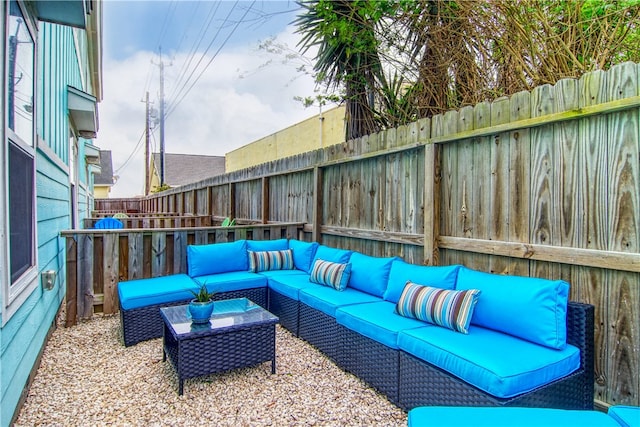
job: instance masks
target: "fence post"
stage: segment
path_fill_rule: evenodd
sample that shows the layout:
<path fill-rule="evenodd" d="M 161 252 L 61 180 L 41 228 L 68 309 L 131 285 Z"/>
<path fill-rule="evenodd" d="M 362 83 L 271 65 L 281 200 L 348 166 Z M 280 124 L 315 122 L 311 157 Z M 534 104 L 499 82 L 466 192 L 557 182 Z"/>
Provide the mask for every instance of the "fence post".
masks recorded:
<path fill-rule="evenodd" d="M 269 177 L 262 177 L 261 184 L 262 195 L 261 202 L 261 220 L 263 224 L 267 224 L 269 220 L 270 213 L 269 206 Z"/>
<path fill-rule="evenodd" d="M 76 325 L 77 321 L 77 303 L 76 299 L 77 291 L 77 251 L 78 247 L 74 236 L 67 236 L 66 240 L 66 311 L 65 326 L 67 327 Z"/>
<path fill-rule="evenodd" d="M 312 219 L 313 223 L 312 236 L 312 241 L 321 243 L 321 228 L 323 220 L 322 218 L 323 210 L 323 170 L 318 166 L 314 166 L 313 197 L 313 206 Z"/>

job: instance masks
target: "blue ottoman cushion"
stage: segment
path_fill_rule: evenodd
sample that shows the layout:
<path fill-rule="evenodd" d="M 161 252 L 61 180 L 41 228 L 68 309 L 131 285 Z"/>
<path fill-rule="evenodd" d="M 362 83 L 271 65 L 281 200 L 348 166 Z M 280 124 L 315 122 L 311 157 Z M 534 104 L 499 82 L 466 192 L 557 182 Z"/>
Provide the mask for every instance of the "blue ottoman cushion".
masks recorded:
<path fill-rule="evenodd" d="M 616 421 L 620 426 L 625 427 L 640 427 L 640 407 L 634 406 L 615 405 L 609 408 L 608 415 Z"/>
<path fill-rule="evenodd" d="M 475 427 L 538 427 L 542 426 L 549 427 L 620 427 L 612 418 L 601 412 L 595 411 L 570 410 L 543 408 L 499 407 L 447 407 L 434 406 L 430 407 L 417 407 L 408 412 L 408 427 L 438 426 L 445 427 L 467 427 L 471 425 Z"/>

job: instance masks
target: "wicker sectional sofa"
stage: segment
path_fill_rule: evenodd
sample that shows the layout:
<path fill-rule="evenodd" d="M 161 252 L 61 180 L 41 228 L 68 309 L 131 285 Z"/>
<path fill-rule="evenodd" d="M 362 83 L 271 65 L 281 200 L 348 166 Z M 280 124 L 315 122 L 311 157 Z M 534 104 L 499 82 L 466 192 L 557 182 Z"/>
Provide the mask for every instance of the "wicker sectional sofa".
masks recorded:
<path fill-rule="evenodd" d="M 409 264 L 397 257 L 373 257 L 356 252 L 295 240 L 280 239 L 267 241 L 240 241 L 187 247 L 187 274 L 123 282 L 118 287 L 124 340 L 126 346 L 163 335 L 158 307 L 183 303 L 191 298 L 190 290 L 204 283 L 208 289 L 218 291 L 217 299 L 246 296 L 277 315 L 282 326 L 319 349 L 345 370 L 354 374 L 382 393 L 392 402 L 406 410 L 426 405 L 475 406 L 530 406 L 569 409 L 593 409 L 593 306 L 568 301 L 568 283 L 560 281 L 488 274 L 457 265 L 432 267 Z M 478 295 L 466 334 L 399 313 L 399 299 L 405 298 L 408 282 L 449 291 L 477 290 Z M 350 274 L 341 275 L 343 290 L 317 284 L 318 260 L 348 267 Z M 292 258 L 288 265 L 255 265 L 266 251 L 284 253 Z"/>

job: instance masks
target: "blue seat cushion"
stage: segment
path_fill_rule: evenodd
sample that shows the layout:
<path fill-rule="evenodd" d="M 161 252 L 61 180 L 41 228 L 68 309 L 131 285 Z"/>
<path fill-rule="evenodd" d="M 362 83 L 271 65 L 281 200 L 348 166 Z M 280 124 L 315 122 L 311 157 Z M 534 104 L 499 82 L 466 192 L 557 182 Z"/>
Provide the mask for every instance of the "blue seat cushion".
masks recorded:
<path fill-rule="evenodd" d="M 569 289 L 569 284 L 561 280 L 550 280 L 537 278 L 491 274 L 462 267 L 458 274 L 456 290 L 479 289 L 481 292 L 471 320 L 471 324 L 504 332 L 551 348 L 560 349 L 566 345 L 566 317 Z"/>
<path fill-rule="evenodd" d="M 308 274 L 273 274 L 276 272 L 269 272 L 268 279 L 268 287 L 283 295 L 296 301 L 299 301 L 299 291 L 302 289 L 314 286 L 320 286 L 310 282 Z M 298 271 L 296 270 L 288 270 L 291 271 Z"/>
<path fill-rule="evenodd" d="M 267 285 L 267 278 L 262 275 L 245 271 L 235 271 L 233 272 L 221 273 L 217 274 L 200 276 L 194 278 L 198 284 L 205 284 L 209 292 L 227 292 L 248 289 L 266 287 Z"/>
<path fill-rule="evenodd" d="M 467 336 L 448 329 L 436 327 L 427 327 L 400 331 L 398 338 L 398 344 L 400 349 L 450 373 L 455 376 L 496 397 L 505 398 L 516 396 L 566 376 L 578 369 L 580 365 L 580 352 L 578 348 L 568 345 L 562 350 L 548 348 L 504 333 L 472 325 Z"/>
<path fill-rule="evenodd" d="M 186 274 L 177 274 L 173 275 L 119 282 L 118 287 L 118 293 L 121 307 L 126 310 L 179 301 L 192 299 L 194 297 L 190 290 L 197 291 L 199 285 Z"/>
<path fill-rule="evenodd" d="M 290 239 L 289 242 L 289 247 L 293 252 L 294 266 L 299 270 L 309 273 L 319 244 L 316 242 L 306 242 L 294 239 Z"/>
<path fill-rule="evenodd" d="M 387 301 L 378 301 L 380 302 L 367 303 L 344 306 L 337 309 L 335 314 L 336 322 L 360 334 L 389 347 L 394 349 L 398 349 L 397 341 L 398 333 L 402 330 L 427 326 L 425 322 L 415 319 L 406 318 L 395 313 L 395 304 Z"/>
<path fill-rule="evenodd" d="M 332 288 L 320 285 L 311 284 L 314 285 L 300 290 L 299 297 L 300 302 L 304 303 L 311 307 L 320 311 L 332 317 L 335 317 L 335 312 L 337 308 L 342 306 L 380 301 L 380 299 L 372 295 L 348 287 L 342 291 L 338 291 Z"/>
<path fill-rule="evenodd" d="M 640 407 L 634 406 L 615 405 L 610 407 L 608 411 L 608 415 L 620 425 L 618 426 L 627 427 L 640 427 Z"/>
<path fill-rule="evenodd" d="M 460 265 L 444 266 L 422 266 L 408 263 L 399 259 L 395 259 L 391 266 L 389 275 L 388 286 L 383 296 L 385 300 L 395 303 L 397 303 L 408 281 L 421 285 L 441 288 L 444 289 L 454 289 L 458 272 L 460 268 Z"/>
<path fill-rule="evenodd" d="M 194 277 L 234 271 L 247 271 L 249 266 L 246 240 L 239 240 L 234 242 L 199 245 L 191 245 L 187 246 L 187 255 L 188 275 Z"/>
<path fill-rule="evenodd" d="M 382 298 L 387 287 L 391 266 L 394 260 L 399 259 L 396 257 L 385 258 L 379 257 L 374 257 L 355 252 L 351 256 L 349 262 L 352 266 L 350 280 L 349 278 L 348 286 L 371 294 Z"/>
<path fill-rule="evenodd" d="M 417 407 L 408 412 L 408 427 L 418 427 L 435 425 L 445 427 L 467 427 L 471 425 L 475 427 L 538 427 L 542 426 L 549 427 L 620 427 L 612 418 L 601 412 L 584 410 L 571 410 L 544 408 L 498 407 L 451 407 L 434 406 L 430 407 Z"/>
<path fill-rule="evenodd" d="M 289 249 L 288 239 L 278 239 L 276 240 L 247 240 L 247 250 L 256 252 L 269 251 L 276 251 L 285 250 Z"/>
<path fill-rule="evenodd" d="M 315 254 L 314 261 L 318 259 L 331 262 L 338 263 L 348 263 L 353 251 L 341 249 L 329 247 L 324 245 L 319 245 L 317 249 Z M 313 267 L 313 261 L 310 266 Z"/>

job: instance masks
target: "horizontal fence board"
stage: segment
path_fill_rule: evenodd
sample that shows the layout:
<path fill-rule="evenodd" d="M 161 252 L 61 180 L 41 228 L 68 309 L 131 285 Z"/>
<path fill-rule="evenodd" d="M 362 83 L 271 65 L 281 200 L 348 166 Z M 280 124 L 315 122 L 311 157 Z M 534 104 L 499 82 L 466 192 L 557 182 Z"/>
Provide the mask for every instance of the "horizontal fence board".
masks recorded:
<path fill-rule="evenodd" d="M 633 272 L 640 272 L 640 254 L 634 253 L 617 252 L 546 245 L 464 238 L 449 236 L 439 236 L 439 247 L 448 249 L 492 255 L 496 255 L 542 261 L 585 266 Z"/>

